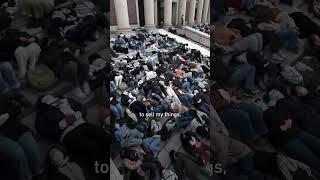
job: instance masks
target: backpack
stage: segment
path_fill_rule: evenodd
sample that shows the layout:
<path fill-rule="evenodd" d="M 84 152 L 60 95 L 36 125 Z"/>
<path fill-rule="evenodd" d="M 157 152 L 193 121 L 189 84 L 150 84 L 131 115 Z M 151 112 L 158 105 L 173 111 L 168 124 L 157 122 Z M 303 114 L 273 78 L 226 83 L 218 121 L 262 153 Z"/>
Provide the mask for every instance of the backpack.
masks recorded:
<path fill-rule="evenodd" d="M 53 86 L 58 80 L 55 75 L 54 73 L 48 66 L 41 64 L 36 67 L 34 71 L 29 71 L 27 75 L 27 78 L 30 85 L 38 90 L 43 91 L 44 91 Z"/>

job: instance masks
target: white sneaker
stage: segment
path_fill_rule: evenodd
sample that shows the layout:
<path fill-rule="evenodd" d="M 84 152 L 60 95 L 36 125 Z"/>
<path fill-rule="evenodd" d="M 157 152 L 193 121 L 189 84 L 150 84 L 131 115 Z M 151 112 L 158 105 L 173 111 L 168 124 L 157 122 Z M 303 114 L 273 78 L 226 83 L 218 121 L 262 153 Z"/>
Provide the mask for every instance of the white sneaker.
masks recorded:
<path fill-rule="evenodd" d="M 83 92 L 87 95 L 90 95 L 91 91 L 90 87 L 88 83 L 89 82 L 84 82 L 82 86 L 82 88 Z"/>
<path fill-rule="evenodd" d="M 80 89 L 82 88 L 78 87 L 73 90 L 73 95 L 77 97 L 78 98 L 82 99 L 86 97 L 86 93 L 85 95 L 84 92 Z"/>

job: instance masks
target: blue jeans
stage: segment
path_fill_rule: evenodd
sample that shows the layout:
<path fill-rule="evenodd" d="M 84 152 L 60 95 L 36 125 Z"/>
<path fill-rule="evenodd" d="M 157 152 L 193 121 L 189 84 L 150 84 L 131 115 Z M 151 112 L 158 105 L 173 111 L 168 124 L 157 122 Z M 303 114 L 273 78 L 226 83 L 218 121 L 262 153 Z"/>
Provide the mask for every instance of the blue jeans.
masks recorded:
<path fill-rule="evenodd" d="M 261 176 L 262 177 L 253 176 L 254 168 L 254 164 L 253 159 L 249 156 L 247 157 L 245 157 L 240 160 L 235 164 L 234 164 L 226 169 L 226 177 L 223 179 L 230 180 L 261 180 L 265 179 Z"/>
<path fill-rule="evenodd" d="M 293 158 L 307 164 L 308 165 L 318 170 L 320 170 L 320 139 L 307 133 L 303 131 L 299 133 L 297 137 L 288 142 L 287 144 L 283 146 L 284 151 L 285 151 Z"/>
<path fill-rule="evenodd" d="M 179 96 L 179 100 L 180 100 L 182 104 L 188 107 L 191 107 L 193 103 L 193 99 L 191 95 L 187 94 L 183 94 Z"/>
<path fill-rule="evenodd" d="M 124 111 L 120 103 L 119 103 L 115 105 L 110 104 L 110 109 L 115 116 L 116 118 L 116 120 L 118 120 L 124 117 Z"/>
<path fill-rule="evenodd" d="M 114 81 L 110 81 L 110 92 L 112 93 L 116 91 L 117 89 L 116 85 Z"/>
<path fill-rule="evenodd" d="M 248 90 L 254 90 L 255 88 L 255 78 L 256 70 L 254 66 L 247 64 L 242 64 L 238 66 L 237 66 L 232 74 L 230 78 L 230 83 L 234 86 L 239 86 L 244 88 Z"/>
<path fill-rule="evenodd" d="M 222 111 L 221 118 L 224 123 L 228 129 L 233 130 L 234 130 L 240 133 L 240 136 L 243 141 L 247 142 L 251 142 L 256 139 L 258 135 L 262 135 L 267 134 L 268 130 L 263 118 L 263 112 L 261 108 L 253 104 L 247 104 L 243 103 L 237 105 L 233 107 L 226 108 Z"/>
<path fill-rule="evenodd" d="M 14 169 L 17 173 L 18 179 L 21 180 L 29 180 L 31 176 L 36 176 L 40 174 L 41 174 L 41 168 L 40 153 L 36 143 L 30 132 L 26 132 L 20 136 L 17 142 L 13 141 L 10 139 L 2 137 L 0 137 L 0 150 L 1 154 L 4 154 L 9 160 Z"/>
<path fill-rule="evenodd" d="M 185 112 L 180 114 L 181 117 L 180 117 L 178 122 L 177 123 L 178 127 L 181 128 L 185 128 L 189 125 L 193 118 L 190 114 L 189 112 Z"/>
<path fill-rule="evenodd" d="M 144 147 L 151 151 L 154 155 L 158 155 L 158 154 L 160 151 L 159 144 L 160 146 L 160 137 L 150 137 L 143 139 L 143 143 Z"/>
<path fill-rule="evenodd" d="M 204 103 L 199 107 L 199 111 L 200 110 L 205 113 L 208 114 L 210 114 L 210 105 L 205 103 Z"/>
<path fill-rule="evenodd" d="M 152 109 L 151 112 L 158 113 L 162 113 L 164 110 L 164 106 L 160 104 L 160 105 L 153 107 L 153 111 Z"/>
<path fill-rule="evenodd" d="M 183 81 L 182 88 L 185 90 L 191 90 L 191 83 L 188 81 L 184 82 Z"/>
<path fill-rule="evenodd" d="M 0 65 L 0 94 L 3 94 L 8 92 L 14 89 L 16 89 L 20 88 L 20 84 L 16 77 L 15 72 L 12 66 L 9 62 L 1 62 Z"/>
<path fill-rule="evenodd" d="M 298 33 L 296 29 L 294 28 L 290 28 L 285 30 L 281 30 L 278 32 L 276 32 L 276 34 L 281 41 L 284 42 L 285 42 L 285 47 L 289 49 L 293 49 L 297 48 L 298 42 Z"/>

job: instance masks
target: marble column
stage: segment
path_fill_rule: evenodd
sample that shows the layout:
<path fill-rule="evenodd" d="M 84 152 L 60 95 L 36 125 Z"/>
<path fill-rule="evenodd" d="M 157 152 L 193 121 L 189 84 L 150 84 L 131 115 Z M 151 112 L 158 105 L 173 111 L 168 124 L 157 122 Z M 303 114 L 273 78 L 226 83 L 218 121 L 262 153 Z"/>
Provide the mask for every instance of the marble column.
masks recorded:
<path fill-rule="evenodd" d="M 211 12 L 209 11 L 211 11 L 209 7 L 209 9 L 207 19 L 208 19 L 208 23 L 211 24 L 210 20 L 211 14 Z"/>
<path fill-rule="evenodd" d="M 207 19 L 210 4 L 210 0 L 204 0 L 203 11 L 202 19 L 202 23 L 207 23 L 207 21 L 208 17 Z"/>
<path fill-rule="evenodd" d="M 192 26 L 195 22 L 195 16 L 196 4 L 196 0 L 190 0 L 189 12 L 189 16 L 188 21 L 189 26 Z"/>
<path fill-rule="evenodd" d="M 159 25 L 158 20 L 158 0 L 154 0 L 154 16 L 155 20 L 154 21 L 156 26 L 158 26 Z"/>
<path fill-rule="evenodd" d="M 198 24 L 200 24 L 202 20 L 202 14 L 203 8 L 204 0 L 199 0 L 198 3 L 197 7 L 196 22 Z"/>
<path fill-rule="evenodd" d="M 129 18 L 128 13 L 127 0 L 114 0 L 115 10 L 117 22 L 117 31 L 121 33 L 122 32 L 128 32 L 130 31 Z"/>
<path fill-rule="evenodd" d="M 154 0 L 144 0 L 144 7 L 145 23 L 145 28 L 148 29 L 153 29 L 155 27 L 154 16 Z"/>
<path fill-rule="evenodd" d="M 169 27 L 172 26 L 172 0 L 164 0 L 164 25 L 165 27 Z"/>
<path fill-rule="evenodd" d="M 186 14 L 185 16 L 186 10 L 186 0 L 179 0 L 179 9 L 178 22 L 180 23 L 177 23 L 181 26 L 184 26 L 185 24 L 185 20 Z"/>

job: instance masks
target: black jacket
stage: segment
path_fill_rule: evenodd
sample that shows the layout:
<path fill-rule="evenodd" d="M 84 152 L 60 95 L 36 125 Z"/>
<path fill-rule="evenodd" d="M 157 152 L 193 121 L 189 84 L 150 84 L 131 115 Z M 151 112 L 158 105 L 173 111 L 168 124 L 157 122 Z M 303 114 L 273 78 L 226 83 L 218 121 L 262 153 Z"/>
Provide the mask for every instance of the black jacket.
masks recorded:
<path fill-rule="evenodd" d="M 296 137 L 296 136 L 299 132 L 300 131 L 298 126 L 297 125 L 293 116 L 290 112 L 290 107 L 287 100 L 279 100 L 279 101 L 275 107 L 271 107 L 267 110 L 264 113 L 264 120 L 266 121 L 269 131 L 268 135 L 270 140 L 273 145 L 278 146 L 283 145 L 287 143 L 292 139 Z M 286 130 L 282 130 L 281 131 L 280 126 L 284 125 L 286 120 L 290 119 L 288 118 L 292 119 L 292 127 Z"/>

